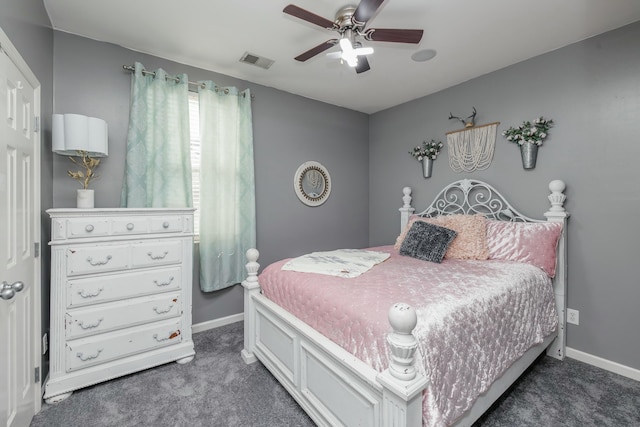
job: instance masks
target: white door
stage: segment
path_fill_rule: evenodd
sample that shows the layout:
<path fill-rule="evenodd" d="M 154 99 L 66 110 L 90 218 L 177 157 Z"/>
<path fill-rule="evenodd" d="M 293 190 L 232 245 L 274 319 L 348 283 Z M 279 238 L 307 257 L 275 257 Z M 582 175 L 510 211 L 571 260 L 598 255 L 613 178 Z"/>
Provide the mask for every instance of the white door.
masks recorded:
<path fill-rule="evenodd" d="M 40 365 L 40 267 L 35 245 L 39 240 L 39 205 L 40 133 L 35 130 L 35 118 L 39 113 L 39 84 L 24 62 L 0 30 L 0 129 L 0 427 L 28 427 L 33 416 L 40 408 L 40 383 L 36 376 L 36 370 Z M 38 89 L 34 88 L 33 81 L 38 85 Z"/>

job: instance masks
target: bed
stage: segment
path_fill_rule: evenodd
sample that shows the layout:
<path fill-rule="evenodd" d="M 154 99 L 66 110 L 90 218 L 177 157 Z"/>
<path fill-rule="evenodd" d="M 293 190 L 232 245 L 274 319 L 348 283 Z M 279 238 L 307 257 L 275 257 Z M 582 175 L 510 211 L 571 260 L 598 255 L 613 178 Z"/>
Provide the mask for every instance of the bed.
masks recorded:
<path fill-rule="evenodd" d="M 480 417 L 541 353 L 563 360 L 565 345 L 564 324 L 566 304 L 566 223 L 569 215 L 564 208 L 564 182 L 557 180 L 550 182 L 546 220 L 536 220 L 517 211 L 491 184 L 464 178 L 445 187 L 428 207 L 417 214 L 411 204 L 411 188 L 403 188 L 403 205 L 400 210 L 400 235 L 395 245 L 367 248 L 367 253 L 385 255 L 386 259 L 354 278 L 282 270 L 293 260 L 282 260 L 264 269 L 258 280 L 258 250 L 247 250 L 247 275 L 244 285 L 245 330 L 242 357 L 246 363 L 262 362 L 317 424 L 323 426 L 469 426 Z M 479 258 L 445 258 L 439 264 L 404 255 L 418 228 L 437 229 L 458 222 L 466 225 L 482 221 L 491 250 Z M 540 259 L 542 244 L 553 245 L 553 259 Z M 459 232 L 451 239 L 461 241 L 469 229 L 450 226 Z M 536 244 L 527 251 L 522 239 Z M 518 240 L 517 250 L 513 250 L 512 240 Z M 321 290 L 319 294 L 306 294 L 313 289 Z"/>

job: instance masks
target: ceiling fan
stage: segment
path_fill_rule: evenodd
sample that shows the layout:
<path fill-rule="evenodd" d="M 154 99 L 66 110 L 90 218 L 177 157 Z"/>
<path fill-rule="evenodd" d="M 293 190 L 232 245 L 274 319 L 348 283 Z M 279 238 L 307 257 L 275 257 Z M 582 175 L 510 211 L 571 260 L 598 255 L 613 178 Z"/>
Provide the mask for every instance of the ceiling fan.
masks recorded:
<path fill-rule="evenodd" d="M 294 5 L 290 4 L 284 8 L 283 12 L 329 30 L 336 31 L 340 37 L 328 40 L 298 55 L 295 60 L 302 62 L 306 61 L 338 44 L 342 52 L 333 52 L 328 55 L 339 58 L 355 69 L 358 74 L 369 70 L 370 66 L 366 56 L 374 52 L 372 47 L 363 47 L 358 38 L 370 41 L 405 43 L 418 44 L 421 40 L 424 30 L 410 29 L 387 29 L 365 28 L 367 23 L 374 15 L 384 0 L 361 0 L 357 6 L 348 5 L 337 11 L 334 22 Z"/>

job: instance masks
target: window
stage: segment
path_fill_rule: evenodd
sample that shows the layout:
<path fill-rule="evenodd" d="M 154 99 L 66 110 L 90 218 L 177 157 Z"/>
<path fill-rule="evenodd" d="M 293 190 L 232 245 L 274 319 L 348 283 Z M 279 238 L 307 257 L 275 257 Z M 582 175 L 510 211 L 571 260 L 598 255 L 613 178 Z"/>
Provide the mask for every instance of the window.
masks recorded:
<path fill-rule="evenodd" d="M 200 190 L 199 179 L 201 158 L 200 153 L 200 146 L 201 148 L 199 129 L 199 101 L 197 92 L 189 92 L 189 110 L 190 132 L 190 146 L 191 156 L 192 178 L 193 207 L 197 209 L 194 216 L 194 233 L 196 236 L 196 241 L 199 234 L 199 218 L 200 196 Z"/>

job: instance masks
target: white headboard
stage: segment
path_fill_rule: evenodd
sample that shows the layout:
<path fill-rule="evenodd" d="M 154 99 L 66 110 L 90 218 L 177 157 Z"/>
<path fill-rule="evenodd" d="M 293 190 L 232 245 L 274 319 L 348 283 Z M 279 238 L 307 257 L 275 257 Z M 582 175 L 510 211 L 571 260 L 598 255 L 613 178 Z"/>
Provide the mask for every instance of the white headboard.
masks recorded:
<path fill-rule="evenodd" d="M 545 220 L 534 219 L 523 214 L 513 207 L 502 194 L 489 184 L 478 180 L 464 179 L 450 184 L 443 189 L 426 209 L 417 214 L 424 217 L 432 217 L 440 215 L 465 214 L 482 214 L 488 218 L 497 220 L 527 222 L 545 222 Z M 566 197 L 563 193 L 566 186 L 561 180 L 554 180 L 548 185 L 552 193 L 548 198 L 551 203 L 551 210 L 545 214 L 548 221 L 553 221 L 547 214 L 552 211 L 555 217 L 557 216 L 560 222 L 569 216 L 563 206 Z M 407 225 L 410 216 L 416 211 L 411 205 L 411 187 L 404 187 L 404 206 L 399 209 L 401 213 L 401 231 Z"/>

